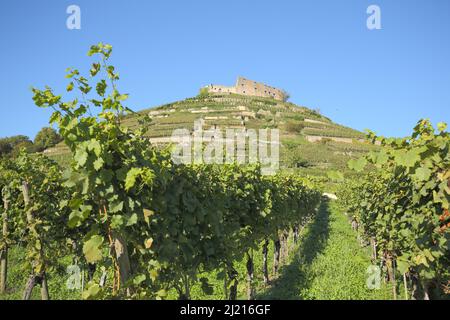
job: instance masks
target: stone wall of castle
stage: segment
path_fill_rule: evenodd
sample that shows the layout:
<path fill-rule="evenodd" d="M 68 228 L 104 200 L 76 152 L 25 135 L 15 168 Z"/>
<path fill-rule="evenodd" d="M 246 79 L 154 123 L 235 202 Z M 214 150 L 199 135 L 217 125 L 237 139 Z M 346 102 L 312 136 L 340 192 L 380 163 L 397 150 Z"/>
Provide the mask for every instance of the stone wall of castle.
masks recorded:
<path fill-rule="evenodd" d="M 235 89 L 236 87 L 236 93 L 241 94 L 255 96 L 270 98 L 273 98 L 277 100 L 283 100 L 283 94 L 282 90 L 266 85 L 262 83 L 247 79 L 239 77 L 236 84 Z"/>
<path fill-rule="evenodd" d="M 236 90 L 237 89 L 233 86 L 234 87 L 219 85 L 214 85 L 212 84 L 207 87 L 209 92 L 212 93 L 237 93 Z"/>
<path fill-rule="evenodd" d="M 227 86 L 212 84 L 206 87 L 210 93 L 233 93 L 245 95 L 263 97 L 268 98 L 272 98 L 278 100 L 283 100 L 284 96 L 283 91 L 274 87 L 269 86 L 262 83 L 251 80 L 245 78 L 239 77 L 237 80 L 236 85 L 231 87 Z"/>

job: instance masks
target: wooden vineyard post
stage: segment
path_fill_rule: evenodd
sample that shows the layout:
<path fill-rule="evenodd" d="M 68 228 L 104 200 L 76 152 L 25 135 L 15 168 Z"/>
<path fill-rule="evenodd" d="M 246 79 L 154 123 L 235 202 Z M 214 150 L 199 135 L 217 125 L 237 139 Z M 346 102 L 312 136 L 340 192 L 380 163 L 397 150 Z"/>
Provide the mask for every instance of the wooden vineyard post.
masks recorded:
<path fill-rule="evenodd" d="M 387 268 L 388 266 L 389 277 L 392 285 L 393 295 L 393 299 L 397 301 L 396 277 L 395 279 L 395 269 L 394 264 L 395 262 L 393 258 L 389 256 L 387 261 L 388 263 Z"/>
<path fill-rule="evenodd" d="M 250 250 L 252 252 L 247 252 L 247 266 L 246 264 L 247 270 L 247 296 L 248 300 L 254 300 L 255 296 L 254 287 L 253 288 L 254 271 L 253 256 L 253 252 L 254 251 Z"/>
<path fill-rule="evenodd" d="M 279 237 L 277 236 L 276 240 L 274 240 L 274 254 L 273 269 L 273 273 L 274 275 L 278 274 L 279 265 L 280 261 L 280 252 L 281 246 Z"/>
<path fill-rule="evenodd" d="M 392 259 L 391 261 L 392 269 L 393 279 L 392 277 L 393 284 L 393 288 L 394 300 L 397 300 L 397 285 L 395 271 L 396 273 L 395 264 L 395 260 Z"/>
<path fill-rule="evenodd" d="M 280 237 L 280 263 L 282 266 L 285 262 L 286 256 L 286 240 L 284 231 L 283 230 L 280 234 L 279 239 Z"/>
<path fill-rule="evenodd" d="M 229 278 L 229 283 L 231 283 L 231 285 L 229 289 L 229 300 L 237 300 L 237 296 L 238 278 L 238 274 L 232 265 L 229 268 L 228 266 L 227 275 Z"/>
<path fill-rule="evenodd" d="M 403 276 L 404 287 L 405 293 L 405 300 L 408 300 L 408 289 L 407 282 L 406 273 L 404 273 Z"/>
<path fill-rule="evenodd" d="M 227 275 L 225 270 L 224 273 L 224 292 L 225 300 L 228 299 L 228 280 Z"/>
<path fill-rule="evenodd" d="M 188 275 L 184 275 L 183 277 L 184 281 L 184 289 L 183 300 L 190 300 L 191 298 L 191 293 L 189 277 Z"/>
<path fill-rule="evenodd" d="M 289 229 L 286 229 L 284 232 L 284 243 L 285 241 L 284 263 L 287 263 L 289 258 L 290 251 L 289 244 L 289 238 L 290 234 Z"/>
<path fill-rule="evenodd" d="M 8 246 L 5 240 L 3 249 L 0 253 L 1 258 L 0 265 L 0 293 L 3 293 L 2 294 L 6 292 L 7 276 L 8 251 Z M 4 211 L 2 215 L 3 224 L 2 229 L 2 233 L 3 239 L 7 239 L 6 238 L 8 234 L 8 219 L 9 201 L 4 198 L 3 200 L 4 206 Z"/>
<path fill-rule="evenodd" d="M 268 250 L 269 240 L 265 238 L 262 250 L 263 256 L 263 268 L 264 284 L 267 285 L 268 285 L 269 281 L 268 262 Z"/>
<path fill-rule="evenodd" d="M 377 246 L 376 241 L 373 237 L 371 238 L 370 239 L 372 251 L 372 259 L 374 263 L 377 259 Z"/>
<path fill-rule="evenodd" d="M 27 300 L 31 299 L 31 295 L 34 287 L 36 284 L 37 280 L 39 280 L 41 287 L 41 296 L 42 300 L 49 300 L 48 288 L 45 270 L 45 266 L 43 271 L 40 275 L 36 275 L 33 271 L 28 281 L 24 292 L 23 299 Z M 22 185 L 22 190 L 24 199 L 25 207 L 27 210 L 26 214 L 27 218 L 27 222 L 29 226 L 33 225 L 34 221 L 34 216 L 33 211 L 29 209 L 31 205 L 30 190 L 28 183 L 25 180 Z M 39 259 L 44 263 L 43 258 L 42 246 L 41 244 L 40 255 Z"/>
<path fill-rule="evenodd" d="M 113 240 L 114 246 L 117 262 L 119 268 L 120 276 L 118 280 L 120 285 L 123 286 L 126 284 L 130 277 L 131 273 L 131 267 L 128 253 L 127 246 L 121 235 L 113 231 Z"/>
<path fill-rule="evenodd" d="M 298 242 L 299 236 L 299 225 L 297 224 L 296 223 L 293 230 L 294 244 L 295 246 Z"/>
<path fill-rule="evenodd" d="M 41 277 L 41 294 L 42 300 L 48 300 L 50 299 L 48 290 L 48 286 L 46 277 L 46 273 L 44 271 Z"/>
<path fill-rule="evenodd" d="M 128 252 L 127 246 L 125 241 L 120 232 L 112 231 L 110 226 L 108 224 L 108 237 L 111 245 L 114 249 L 114 255 L 115 267 L 116 267 L 114 279 L 113 291 L 119 291 L 121 287 L 125 286 L 131 275 L 131 265 Z M 107 222 L 108 219 L 108 212 L 105 205 L 103 205 L 103 213 Z M 129 293 L 129 290 L 126 291 Z"/>

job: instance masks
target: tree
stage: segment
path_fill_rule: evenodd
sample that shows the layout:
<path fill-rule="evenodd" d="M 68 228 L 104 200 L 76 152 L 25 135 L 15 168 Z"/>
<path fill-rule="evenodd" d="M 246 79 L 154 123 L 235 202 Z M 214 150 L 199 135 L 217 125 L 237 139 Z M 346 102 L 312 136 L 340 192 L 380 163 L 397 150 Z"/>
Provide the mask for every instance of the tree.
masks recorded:
<path fill-rule="evenodd" d="M 0 157 L 2 157 L 10 153 L 12 149 L 11 145 L 5 140 L 7 139 L 0 139 Z"/>
<path fill-rule="evenodd" d="M 62 140 L 61 136 L 57 133 L 55 129 L 48 127 L 43 127 L 37 134 L 34 141 L 35 146 L 38 151 L 42 151 L 46 149 L 54 146 Z"/>
<path fill-rule="evenodd" d="M 285 91 L 287 90 L 282 90 L 282 98 L 283 102 L 287 102 L 290 98 L 291 97 L 289 93 L 290 92 Z"/>
<path fill-rule="evenodd" d="M 11 157 L 15 158 L 15 157 L 19 156 L 20 153 L 24 148 L 26 153 L 31 153 L 36 152 L 36 150 L 35 146 L 32 141 L 28 140 L 24 141 L 22 141 L 15 145 L 13 149 L 12 149 L 10 153 Z"/>
<path fill-rule="evenodd" d="M 304 125 L 300 123 L 292 121 L 290 121 L 286 123 L 286 130 L 290 133 L 302 133 L 300 132 L 304 129 Z"/>
<path fill-rule="evenodd" d="M 204 87 L 200 89 L 198 97 L 203 98 L 208 96 L 209 95 L 209 91 L 207 87 Z"/>
<path fill-rule="evenodd" d="M 0 141 L 0 157 L 8 156 L 15 150 L 19 150 L 20 146 L 24 147 L 26 145 L 28 151 L 28 148 L 32 143 L 28 137 L 23 135 L 18 135 L 16 136 L 1 138 Z"/>
<path fill-rule="evenodd" d="M 306 168 L 311 167 L 311 165 L 307 160 L 303 159 L 301 155 L 297 154 L 293 154 L 290 158 L 291 158 L 290 161 L 291 167 L 298 168 Z"/>

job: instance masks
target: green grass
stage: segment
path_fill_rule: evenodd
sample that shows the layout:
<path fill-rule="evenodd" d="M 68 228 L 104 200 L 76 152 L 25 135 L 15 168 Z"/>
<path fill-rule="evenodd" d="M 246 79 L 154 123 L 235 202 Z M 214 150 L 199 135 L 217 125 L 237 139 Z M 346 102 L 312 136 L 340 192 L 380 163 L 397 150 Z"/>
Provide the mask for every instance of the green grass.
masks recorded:
<path fill-rule="evenodd" d="M 23 292 L 29 276 L 29 268 L 27 267 L 25 249 L 19 246 L 9 249 L 8 260 L 8 269 L 7 290 L 6 294 L 0 294 L 0 300 L 18 300 L 22 299 Z M 66 300 L 81 299 L 81 290 L 70 290 L 66 287 L 67 277 L 66 268 L 70 265 L 71 260 L 69 256 L 59 261 L 59 268 L 52 270 L 47 274 L 50 299 L 55 300 Z M 38 285 L 33 289 L 32 300 L 40 300 L 40 286 Z"/>
<path fill-rule="evenodd" d="M 330 137 L 351 138 L 361 139 L 366 138 L 364 134 L 355 130 L 337 126 L 324 126 L 320 128 L 312 128 L 311 126 L 304 129 L 303 132 L 305 135 L 320 136 Z"/>
<path fill-rule="evenodd" d="M 355 232 L 351 228 L 345 216 L 332 204 L 323 203 L 316 220 L 308 227 L 302 239 L 301 244 L 291 264 L 283 268 L 280 277 L 274 282 L 272 287 L 259 294 L 259 299 L 292 299 L 309 300 L 313 299 L 328 300 L 362 300 L 391 299 L 391 290 L 385 285 L 379 290 L 369 290 L 366 286 L 366 270 L 371 263 L 368 252 L 359 246 Z"/>

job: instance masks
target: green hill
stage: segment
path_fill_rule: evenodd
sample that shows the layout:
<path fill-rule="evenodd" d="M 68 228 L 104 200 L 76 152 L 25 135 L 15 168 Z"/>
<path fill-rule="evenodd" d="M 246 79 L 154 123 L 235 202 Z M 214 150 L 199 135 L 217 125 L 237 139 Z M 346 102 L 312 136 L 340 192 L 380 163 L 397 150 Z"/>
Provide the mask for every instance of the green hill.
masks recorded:
<path fill-rule="evenodd" d="M 363 133 L 335 123 L 330 119 L 321 115 L 317 112 L 302 106 L 298 106 L 292 103 L 279 101 L 273 99 L 231 94 L 196 97 L 147 109 L 137 112 L 141 114 L 148 114 L 152 120 L 147 135 L 153 144 L 164 147 L 170 140 L 173 130 L 182 128 L 193 130 L 195 120 L 204 119 L 204 128 L 215 126 L 223 130 L 227 128 L 243 129 L 278 128 L 280 132 L 281 147 L 280 148 L 280 167 L 306 171 L 307 173 L 323 175 L 329 170 L 345 170 L 347 161 L 377 147 L 364 140 L 365 136 Z M 63 162 L 66 158 L 67 148 L 61 144 L 46 151 L 49 156 Z M 139 126 L 137 115 L 128 115 L 123 120 L 123 125 L 134 129 Z"/>

